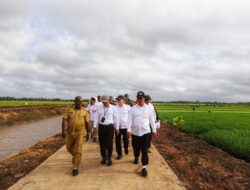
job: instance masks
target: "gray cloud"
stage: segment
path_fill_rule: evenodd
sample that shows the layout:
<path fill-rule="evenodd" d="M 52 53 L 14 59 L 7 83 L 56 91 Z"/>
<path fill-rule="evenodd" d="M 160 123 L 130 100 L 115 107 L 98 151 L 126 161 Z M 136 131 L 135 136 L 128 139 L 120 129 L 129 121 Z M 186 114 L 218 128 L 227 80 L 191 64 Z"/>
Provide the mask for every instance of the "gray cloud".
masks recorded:
<path fill-rule="evenodd" d="M 137 90 L 144 90 L 156 100 L 190 100 L 213 101 L 250 101 L 249 80 L 250 62 L 250 27 L 248 20 L 250 13 L 250 3 L 246 0 L 237 1 L 229 0 L 203 2 L 196 0 L 189 1 L 181 0 L 133 1 L 124 1 L 110 0 L 104 1 L 86 0 L 66 1 L 52 0 L 35 1 L 26 0 L 21 2 L 17 0 L 0 2 L 0 96 L 14 96 L 18 97 L 31 96 L 70 98 L 80 94 L 86 97 L 94 96 L 98 94 L 110 94 L 114 96 L 123 93 L 130 93 L 133 99 Z"/>

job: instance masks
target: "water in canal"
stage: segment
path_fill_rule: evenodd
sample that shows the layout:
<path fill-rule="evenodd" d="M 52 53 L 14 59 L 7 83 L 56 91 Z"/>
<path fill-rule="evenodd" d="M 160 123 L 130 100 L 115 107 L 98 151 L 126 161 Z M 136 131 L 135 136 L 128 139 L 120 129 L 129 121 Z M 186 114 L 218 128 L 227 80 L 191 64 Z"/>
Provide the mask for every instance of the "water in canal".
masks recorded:
<path fill-rule="evenodd" d="M 14 126 L 0 128 L 0 161 L 8 157 L 13 154 L 17 153 L 21 150 L 31 146 L 38 142 L 38 141 L 43 140 L 60 132 L 61 132 L 61 126 L 62 116 L 56 117 L 55 117 L 27 124 L 25 124 Z"/>

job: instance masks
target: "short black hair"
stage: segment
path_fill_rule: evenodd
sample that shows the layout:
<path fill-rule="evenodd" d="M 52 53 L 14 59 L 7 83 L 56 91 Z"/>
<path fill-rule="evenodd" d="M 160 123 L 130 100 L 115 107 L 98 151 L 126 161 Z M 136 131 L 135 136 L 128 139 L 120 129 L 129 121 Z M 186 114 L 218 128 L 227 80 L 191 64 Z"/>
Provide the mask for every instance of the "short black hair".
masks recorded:
<path fill-rule="evenodd" d="M 151 97 L 149 95 L 145 95 L 145 100 L 148 101 L 146 100 L 151 100 Z"/>
<path fill-rule="evenodd" d="M 91 97 L 91 100 L 95 101 L 97 100 L 93 97 Z"/>

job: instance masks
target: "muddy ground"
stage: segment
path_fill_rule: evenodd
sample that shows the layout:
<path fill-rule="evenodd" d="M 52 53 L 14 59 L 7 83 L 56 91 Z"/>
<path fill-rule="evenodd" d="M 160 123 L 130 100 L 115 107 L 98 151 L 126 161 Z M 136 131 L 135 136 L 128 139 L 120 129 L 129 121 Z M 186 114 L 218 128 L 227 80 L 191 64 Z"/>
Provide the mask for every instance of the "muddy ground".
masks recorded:
<path fill-rule="evenodd" d="M 187 189 L 198 190 L 250 190 L 250 163 L 239 159 L 237 159 L 221 150 L 207 143 L 207 142 L 192 135 L 184 133 L 173 127 L 164 125 L 161 128 L 158 134 L 158 137 L 154 139 L 154 144 L 167 162 L 172 168 L 180 179 L 182 181 L 186 184 Z"/>
<path fill-rule="evenodd" d="M 34 121 L 50 117 L 60 115 L 64 112 L 65 108 L 65 106 L 46 106 L 40 107 L 42 106 L 38 107 L 34 107 L 26 108 L 28 107 L 22 108 L 0 108 L 0 127 L 4 127 L 13 125 L 22 124 L 27 122 Z"/>
<path fill-rule="evenodd" d="M 24 150 L 13 156 L 1 162 L 0 163 L 0 189 L 3 190 L 7 189 L 27 174 L 38 166 L 45 160 L 64 145 L 64 141 L 61 137 L 61 134 L 59 134 L 42 141 L 41 141 L 29 148 Z"/>

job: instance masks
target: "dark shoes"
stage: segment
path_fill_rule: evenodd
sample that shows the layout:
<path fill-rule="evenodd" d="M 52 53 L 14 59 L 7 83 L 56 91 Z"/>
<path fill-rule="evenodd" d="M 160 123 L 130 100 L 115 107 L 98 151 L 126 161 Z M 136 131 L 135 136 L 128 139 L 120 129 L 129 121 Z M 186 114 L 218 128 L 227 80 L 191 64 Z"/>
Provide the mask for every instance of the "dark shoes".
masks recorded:
<path fill-rule="evenodd" d="M 77 169 L 73 169 L 72 172 L 72 176 L 77 176 L 79 172 Z"/>
<path fill-rule="evenodd" d="M 107 161 L 108 160 L 104 158 L 104 159 L 101 160 L 103 161 L 99 162 L 103 165 L 105 165 Z"/>
<path fill-rule="evenodd" d="M 135 157 L 134 162 L 134 164 L 138 164 L 139 160 L 138 161 L 138 157 Z"/>
<path fill-rule="evenodd" d="M 128 155 L 128 150 L 125 150 L 125 154 Z"/>
<path fill-rule="evenodd" d="M 93 142 L 97 142 L 97 138 L 95 137 L 93 137 Z"/>
<path fill-rule="evenodd" d="M 112 161 L 110 157 L 107 162 L 107 166 L 111 166 L 112 165 Z"/>
<path fill-rule="evenodd" d="M 117 160 L 121 160 L 122 156 L 120 153 L 117 157 Z"/>
<path fill-rule="evenodd" d="M 111 158 L 106 159 L 105 157 L 104 159 L 102 159 L 100 163 L 103 165 L 106 165 L 107 163 L 107 166 L 111 166 L 112 165 L 112 161 Z"/>
<path fill-rule="evenodd" d="M 88 133 L 85 137 L 85 138 L 86 143 L 89 139 L 89 137 Z"/>
<path fill-rule="evenodd" d="M 147 177 L 148 175 L 147 169 L 145 168 L 144 167 L 141 171 L 141 175 L 144 177 Z"/>

